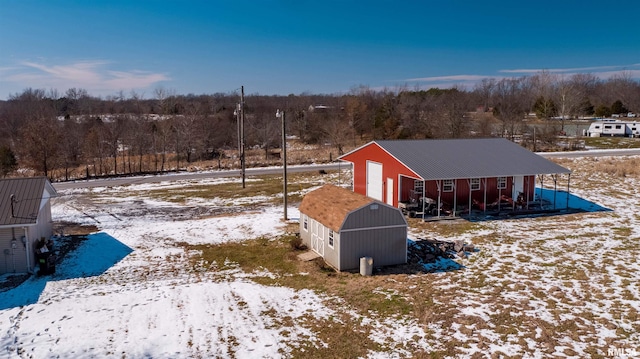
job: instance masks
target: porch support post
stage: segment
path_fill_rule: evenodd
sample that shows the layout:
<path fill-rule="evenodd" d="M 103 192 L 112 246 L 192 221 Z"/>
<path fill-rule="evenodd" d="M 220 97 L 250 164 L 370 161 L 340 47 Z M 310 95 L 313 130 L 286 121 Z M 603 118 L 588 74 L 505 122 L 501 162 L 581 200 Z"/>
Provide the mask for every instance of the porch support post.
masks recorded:
<path fill-rule="evenodd" d="M 566 210 L 570 209 L 569 208 L 570 192 L 570 179 L 571 174 L 569 172 L 567 182 L 567 191 L 566 206 Z"/>
<path fill-rule="evenodd" d="M 511 189 L 512 195 L 512 211 L 515 211 L 515 202 L 513 197 L 515 180 L 515 176 L 513 176 L 512 179 L 512 191 Z M 524 183 L 524 178 L 523 181 Z"/>
<path fill-rule="evenodd" d="M 539 204 L 541 210 L 542 208 L 542 198 L 544 182 L 544 175 L 540 175 L 540 180 L 541 186 L 539 200 Z"/>
<path fill-rule="evenodd" d="M 453 217 L 456 217 L 457 201 L 457 185 L 458 179 L 454 179 L 453 181 L 454 189 L 454 194 L 453 207 L 452 211 Z"/>
<path fill-rule="evenodd" d="M 471 216 L 472 204 L 471 179 L 467 179 L 468 187 L 469 188 L 468 195 L 468 213 L 469 219 Z"/>
<path fill-rule="evenodd" d="M 439 219 L 440 215 L 441 199 L 441 191 L 442 193 L 441 186 L 441 180 L 436 180 L 437 187 L 438 191 L 437 208 L 437 216 Z"/>
<path fill-rule="evenodd" d="M 424 222 L 425 216 L 425 209 L 426 197 L 426 181 L 422 179 L 422 218 Z"/>
<path fill-rule="evenodd" d="M 552 178 L 554 182 L 554 199 L 553 206 L 554 210 L 557 209 L 556 201 L 557 193 L 557 174 L 553 175 L 552 174 Z"/>
<path fill-rule="evenodd" d="M 484 183 L 483 206 L 483 213 L 486 214 L 487 200 L 487 185 L 488 179 L 486 178 L 483 179 Z"/>
<path fill-rule="evenodd" d="M 529 209 L 530 193 L 530 181 L 531 177 L 529 176 L 526 177 L 527 181 L 527 185 L 525 203 L 526 203 L 525 208 L 527 210 Z M 535 177 L 534 175 L 534 179 L 535 181 Z"/>
<path fill-rule="evenodd" d="M 500 186 L 498 189 L 498 201 L 497 199 L 498 205 L 498 212 L 500 212 L 501 208 L 501 192 L 502 188 Z M 507 181 L 507 179 L 509 178 L 505 177 L 505 181 Z"/>

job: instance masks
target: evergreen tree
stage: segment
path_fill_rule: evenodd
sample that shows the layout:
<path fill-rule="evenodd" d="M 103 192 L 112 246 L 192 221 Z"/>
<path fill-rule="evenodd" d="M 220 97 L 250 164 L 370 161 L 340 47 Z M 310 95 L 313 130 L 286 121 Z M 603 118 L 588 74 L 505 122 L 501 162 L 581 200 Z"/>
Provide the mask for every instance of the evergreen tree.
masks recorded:
<path fill-rule="evenodd" d="M 13 152 L 9 147 L 5 146 L 0 146 L 0 176 L 4 177 L 8 174 L 13 171 L 17 168 L 17 163 L 16 158 Z"/>
<path fill-rule="evenodd" d="M 629 112 L 628 110 L 623 104 L 620 100 L 617 100 L 612 104 L 610 109 L 612 114 L 626 114 Z"/>

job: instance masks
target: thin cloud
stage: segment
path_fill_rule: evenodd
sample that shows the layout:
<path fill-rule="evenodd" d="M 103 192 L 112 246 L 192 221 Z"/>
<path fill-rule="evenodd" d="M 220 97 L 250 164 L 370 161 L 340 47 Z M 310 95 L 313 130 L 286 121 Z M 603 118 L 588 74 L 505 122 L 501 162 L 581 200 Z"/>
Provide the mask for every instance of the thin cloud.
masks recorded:
<path fill-rule="evenodd" d="M 508 69 L 498 70 L 498 73 L 515 75 L 518 74 L 525 76 L 532 75 L 544 72 L 559 74 L 570 76 L 583 73 L 591 73 L 601 79 L 605 80 L 617 77 L 626 77 L 634 79 L 640 79 L 640 69 L 635 69 L 640 67 L 640 63 L 628 65 L 595 66 L 591 67 L 567 68 L 543 69 Z M 500 80 L 506 78 L 505 76 L 472 75 L 466 74 L 460 75 L 439 76 L 412 78 L 403 80 L 408 83 L 417 83 L 418 87 L 423 88 L 450 88 L 456 86 L 471 88 L 484 79 L 489 79 Z"/>
<path fill-rule="evenodd" d="M 453 75 L 451 76 L 442 76 L 430 77 L 414 78 L 404 80 L 410 82 L 445 82 L 450 81 L 448 82 L 464 81 L 462 82 L 471 81 L 478 81 L 488 77 L 487 76 L 475 75 Z"/>
<path fill-rule="evenodd" d="M 25 61 L 10 69 L 6 69 L 5 81 L 14 83 L 23 87 L 46 88 L 54 88 L 60 90 L 65 90 L 71 88 L 84 88 L 90 93 L 99 93 L 106 94 L 124 90 L 144 89 L 160 82 L 170 80 L 166 74 L 138 70 L 122 71 L 117 71 L 106 69 L 110 62 L 104 61 L 82 61 L 64 65 L 57 65 L 49 66 L 42 63 Z"/>
<path fill-rule="evenodd" d="M 151 86 L 159 82 L 168 80 L 169 78 L 163 74 L 155 73 L 151 73 L 140 71 L 125 72 L 117 71 L 111 71 L 107 74 L 111 75 L 111 79 L 106 81 L 109 87 L 118 89 L 127 88 L 127 89 L 144 88 Z"/>
<path fill-rule="evenodd" d="M 601 72 L 597 73 L 597 76 L 601 79 L 609 79 L 617 77 L 628 77 L 633 79 L 637 79 L 640 78 L 640 70 L 619 70 L 617 71 L 609 71 Z"/>
<path fill-rule="evenodd" d="M 616 70 L 619 72 L 631 67 L 636 67 L 640 66 L 640 64 L 634 64 L 630 65 L 621 65 L 599 66 L 590 67 L 572 68 L 541 69 L 507 69 L 497 71 L 503 73 L 511 73 L 528 74 L 544 72 L 555 73 L 578 73 L 591 72 L 593 71 L 599 73 L 611 72 L 612 70 Z"/>
<path fill-rule="evenodd" d="M 428 77 L 414 78 L 403 80 L 408 83 L 416 83 L 416 86 L 421 89 L 436 88 L 451 88 L 455 87 L 460 88 L 471 89 L 484 79 L 492 78 L 498 80 L 504 78 L 501 76 L 471 75 L 467 74 L 461 75 L 437 76 Z"/>

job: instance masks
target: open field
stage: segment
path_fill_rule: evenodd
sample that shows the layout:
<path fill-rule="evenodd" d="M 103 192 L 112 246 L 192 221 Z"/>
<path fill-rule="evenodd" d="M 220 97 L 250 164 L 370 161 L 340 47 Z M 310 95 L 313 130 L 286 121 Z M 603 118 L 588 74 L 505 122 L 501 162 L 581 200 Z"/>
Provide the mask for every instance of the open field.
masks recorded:
<path fill-rule="evenodd" d="M 61 264 L 53 277 L 32 278 L 16 289 L 0 292 L 0 354 L 9 357 L 117 357 L 132 358 L 216 357 L 233 358 L 256 357 L 486 358 L 609 357 L 612 350 L 640 351 L 640 266 L 637 261 L 640 256 L 640 157 L 622 159 L 586 158 L 557 161 L 574 171 L 571 177 L 571 193 L 608 210 L 551 216 L 472 222 L 462 220 L 424 223 L 411 219 L 410 238 L 461 239 L 474 244 L 478 251 L 456 260 L 463 269 L 432 272 L 404 265 L 375 272 L 371 278 L 352 273 L 337 273 L 318 262 L 299 262 L 291 243 L 297 230 L 295 205 L 306 192 L 323 183 L 345 183 L 346 174 L 298 174 L 290 178 L 290 221 L 282 221 L 280 177 L 250 178 L 244 191 L 236 179 L 191 181 L 63 191 L 53 204 L 54 220 L 94 226 L 98 230 Z"/>

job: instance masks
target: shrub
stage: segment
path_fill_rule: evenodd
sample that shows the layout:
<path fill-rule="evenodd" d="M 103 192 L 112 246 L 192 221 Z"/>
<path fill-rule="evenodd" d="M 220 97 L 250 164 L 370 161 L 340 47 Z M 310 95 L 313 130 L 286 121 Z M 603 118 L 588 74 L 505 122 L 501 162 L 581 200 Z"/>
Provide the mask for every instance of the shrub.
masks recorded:
<path fill-rule="evenodd" d="M 292 250 L 305 250 L 307 249 L 306 245 L 302 243 L 302 239 L 300 238 L 299 234 L 297 234 L 291 238 L 289 242 Z"/>

